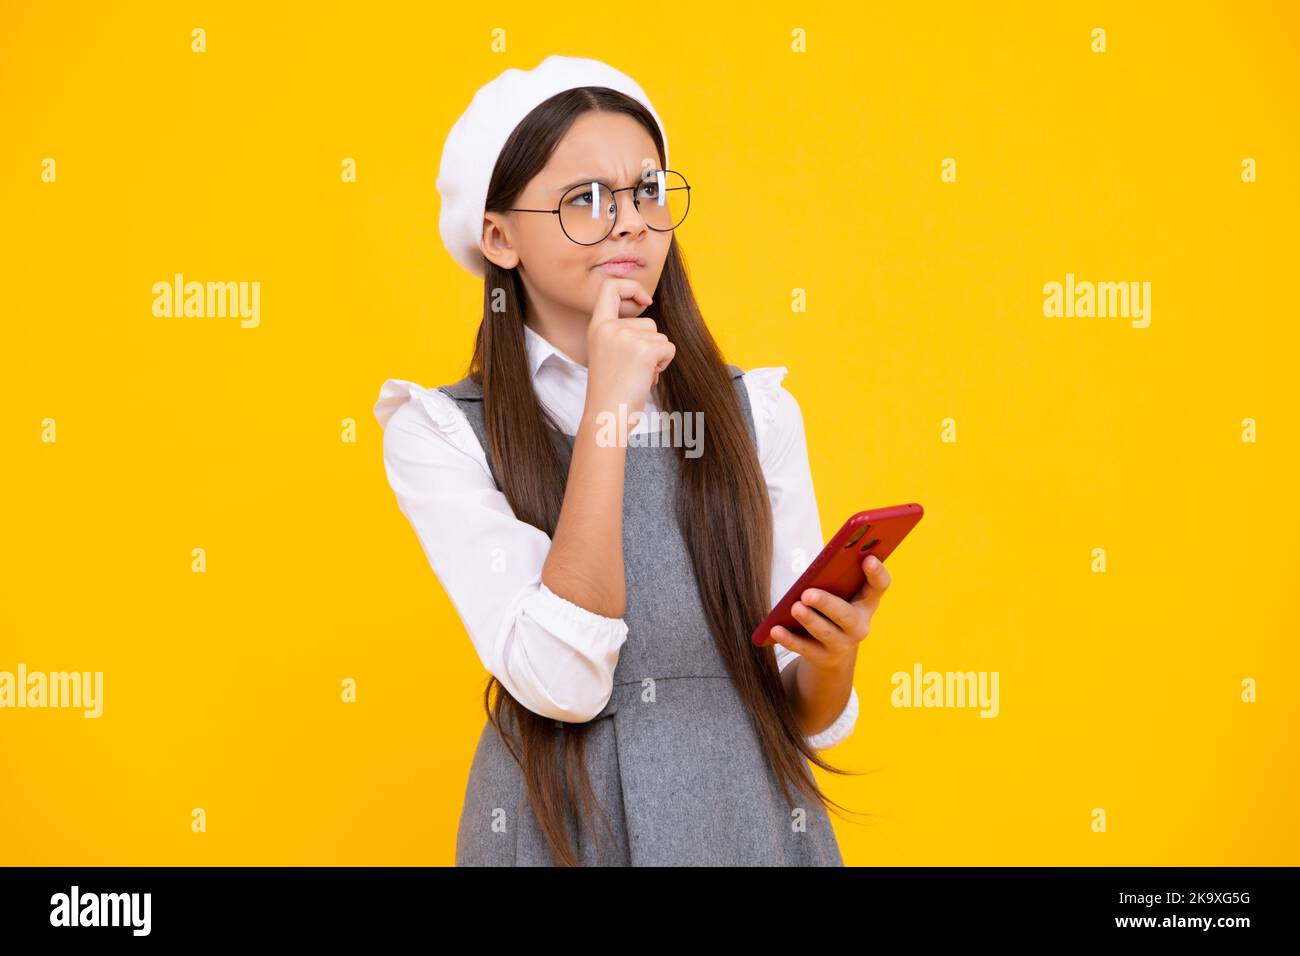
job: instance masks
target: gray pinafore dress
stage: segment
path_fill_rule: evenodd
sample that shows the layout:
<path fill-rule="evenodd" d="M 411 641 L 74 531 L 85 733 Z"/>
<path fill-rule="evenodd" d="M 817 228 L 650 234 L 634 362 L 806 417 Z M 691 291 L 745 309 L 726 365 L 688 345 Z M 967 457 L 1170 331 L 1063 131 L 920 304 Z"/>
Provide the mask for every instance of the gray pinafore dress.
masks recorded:
<path fill-rule="evenodd" d="M 598 819 L 579 819 L 570 811 L 569 829 L 584 865 L 843 866 L 841 855 L 825 806 L 793 791 L 795 810 L 788 808 L 745 706 L 717 650 L 703 610 L 689 554 L 677 524 L 675 506 L 680 450 L 645 433 L 628 437 L 623 518 L 627 639 L 621 648 L 610 701 L 594 719 L 586 744 L 586 770 L 617 841 L 612 849 Z M 531 810 L 522 771 L 487 720 L 473 758 L 457 833 L 456 866 L 553 866 L 557 864 Z M 488 448 L 481 389 L 467 377 L 439 388 L 463 409 L 484 451 Z M 755 427 L 741 368 L 728 366 L 753 441 Z M 555 434 L 566 468 L 575 437 Z M 493 479 L 501 483 L 488 457 Z"/>

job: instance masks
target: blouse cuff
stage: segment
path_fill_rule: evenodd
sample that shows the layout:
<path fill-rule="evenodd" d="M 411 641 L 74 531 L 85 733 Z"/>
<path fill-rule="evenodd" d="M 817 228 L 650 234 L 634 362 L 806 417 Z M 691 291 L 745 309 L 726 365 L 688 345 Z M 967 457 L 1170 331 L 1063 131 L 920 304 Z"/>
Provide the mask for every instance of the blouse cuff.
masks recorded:
<path fill-rule="evenodd" d="M 624 619 L 607 617 L 597 614 L 566 599 L 552 591 L 542 581 L 535 599 L 528 612 L 540 625 L 553 634 L 562 635 L 577 633 L 589 634 L 597 645 L 606 653 L 615 652 L 625 641 L 628 634 L 628 625 Z"/>
<path fill-rule="evenodd" d="M 826 749 L 846 739 L 853 731 L 859 711 L 859 700 L 855 688 L 851 687 L 850 697 L 845 708 L 835 722 L 820 733 L 804 737 L 811 748 L 817 750 Z M 783 673 L 787 666 L 800 656 L 777 643 L 774 647 L 779 671 Z"/>
<path fill-rule="evenodd" d="M 856 689 L 852 688 L 849 700 L 844 710 L 834 723 L 820 733 L 805 738 L 811 748 L 817 750 L 826 749 L 846 739 L 851 733 L 855 725 L 859 710 L 859 702 Z"/>

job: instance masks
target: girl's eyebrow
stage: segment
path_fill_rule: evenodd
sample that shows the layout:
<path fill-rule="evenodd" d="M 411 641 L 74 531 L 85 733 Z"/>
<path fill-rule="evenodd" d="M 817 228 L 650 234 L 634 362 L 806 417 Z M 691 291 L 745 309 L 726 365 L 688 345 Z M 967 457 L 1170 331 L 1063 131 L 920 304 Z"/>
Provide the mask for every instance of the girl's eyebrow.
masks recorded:
<path fill-rule="evenodd" d="M 557 192 L 563 192 L 580 185 L 588 184 L 594 181 L 605 183 L 605 178 L 600 176 L 588 176 L 556 189 Z"/>
<path fill-rule="evenodd" d="M 600 182 L 608 188 L 608 181 L 605 177 L 597 176 L 588 176 L 561 187 L 559 187 L 555 190 L 562 193 L 577 186 L 588 184 L 594 181 Z"/>

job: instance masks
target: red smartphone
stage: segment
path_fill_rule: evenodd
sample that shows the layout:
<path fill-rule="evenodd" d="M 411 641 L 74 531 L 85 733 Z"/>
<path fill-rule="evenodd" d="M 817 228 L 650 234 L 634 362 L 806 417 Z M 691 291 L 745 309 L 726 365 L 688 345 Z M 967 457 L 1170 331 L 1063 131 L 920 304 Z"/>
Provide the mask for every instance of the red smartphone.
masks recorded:
<path fill-rule="evenodd" d="M 793 615 L 792 608 L 805 590 L 815 587 L 849 601 L 867 581 L 861 564 L 870 553 L 883 563 L 924 515 L 920 504 L 910 503 L 856 513 L 846 522 L 753 633 L 752 642 L 760 647 L 776 643 L 769 636 L 771 629 L 779 624 L 798 636 L 810 636 Z"/>

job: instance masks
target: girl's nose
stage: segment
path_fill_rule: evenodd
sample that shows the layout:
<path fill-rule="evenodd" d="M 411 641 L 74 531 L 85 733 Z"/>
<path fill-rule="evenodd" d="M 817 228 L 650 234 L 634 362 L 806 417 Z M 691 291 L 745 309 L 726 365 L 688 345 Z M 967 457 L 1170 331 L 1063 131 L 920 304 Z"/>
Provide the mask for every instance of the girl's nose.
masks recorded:
<path fill-rule="evenodd" d="M 638 233 L 644 230 L 645 224 L 635 204 L 633 192 L 629 190 L 625 193 L 616 194 L 618 203 L 617 216 L 612 234 L 633 233 Z"/>

